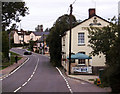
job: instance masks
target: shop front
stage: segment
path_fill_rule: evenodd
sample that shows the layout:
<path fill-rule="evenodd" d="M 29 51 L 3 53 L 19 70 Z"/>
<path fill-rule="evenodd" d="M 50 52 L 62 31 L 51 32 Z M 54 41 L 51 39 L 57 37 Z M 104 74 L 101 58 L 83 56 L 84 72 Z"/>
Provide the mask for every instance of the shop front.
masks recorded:
<path fill-rule="evenodd" d="M 91 67 L 92 63 L 92 57 L 89 56 L 82 53 L 79 53 L 71 55 L 71 62 L 72 60 L 71 67 L 71 73 L 74 74 L 78 73 L 81 74 L 92 74 L 92 65 Z M 67 66 L 70 66 L 69 65 L 69 57 L 67 57 L 68 61 L 66 62 Z M 67 67 L 67 69 L 68 71 L 69 69 L 68 70 L 69 67 Z M 80 64 L 80 62 L 81 62 L 81 63 Z"/>

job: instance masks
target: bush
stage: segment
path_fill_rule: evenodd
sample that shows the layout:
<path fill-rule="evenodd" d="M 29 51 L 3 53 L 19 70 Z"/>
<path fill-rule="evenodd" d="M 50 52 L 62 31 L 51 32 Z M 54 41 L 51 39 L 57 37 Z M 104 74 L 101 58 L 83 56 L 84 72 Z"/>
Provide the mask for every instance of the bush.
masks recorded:
<path fill-rule="evenodd" d="M 39 50 L 35 50 L 35 53 L 39 53 Z"/>
<path fill-rule="evenodd" d="M 22 47 L 24 45 L 22 44 L 13 44 L 13 47 Z"/>

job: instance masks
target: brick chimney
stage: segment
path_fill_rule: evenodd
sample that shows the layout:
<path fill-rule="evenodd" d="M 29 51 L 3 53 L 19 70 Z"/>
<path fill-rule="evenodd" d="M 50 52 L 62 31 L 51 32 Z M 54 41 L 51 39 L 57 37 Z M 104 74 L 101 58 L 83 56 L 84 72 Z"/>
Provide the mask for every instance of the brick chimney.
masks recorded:
<path fill-rule="evenodd" d="M 90 8 L 89 11 L 89 18 L 90 18 L 96 15 L 96 11 L 95 8 Z"/>
<path fill-rule="evenodd" d="M 42 33 L 43 31 L 43 25 L 40 25 L 40 29 Z"/>

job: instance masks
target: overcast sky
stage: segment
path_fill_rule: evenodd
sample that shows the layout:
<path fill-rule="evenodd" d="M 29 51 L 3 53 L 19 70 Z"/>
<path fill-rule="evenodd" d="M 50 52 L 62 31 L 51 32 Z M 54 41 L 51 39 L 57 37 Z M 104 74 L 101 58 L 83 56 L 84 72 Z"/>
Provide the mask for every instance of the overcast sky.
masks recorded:
<path fill-rule="evenodd" d="M 57 20 L 57 18 L 65 14 L 69 14 L 70 9 L 69 8 L 70 4 L 72 4 L 75 0 L 23 0 L 26 2 L 26 6 L 29 7 L 29 12 L 30 14 L 23 18 L 22 19 L 21 24 L 21 28 L 25 29 L 23 30 L 28 30 L 35 31 L 35 26 L 36 28 L 38 24 L 39 25 L 43 24 L 44 31 L 47 28 L 51 28 L 56 20 Z M 73 15 L 75 15 L 76 19 L 79 20 L 83 20 L 88 18 L 88 9 L 91 8 L 96 8 L 96 14 L 101 17 L 105 19 L 111 18 L 118 15 L 118 1 L 120 1 L 120 0 L 77 0 L 76 1 L 73 5 Z"/>

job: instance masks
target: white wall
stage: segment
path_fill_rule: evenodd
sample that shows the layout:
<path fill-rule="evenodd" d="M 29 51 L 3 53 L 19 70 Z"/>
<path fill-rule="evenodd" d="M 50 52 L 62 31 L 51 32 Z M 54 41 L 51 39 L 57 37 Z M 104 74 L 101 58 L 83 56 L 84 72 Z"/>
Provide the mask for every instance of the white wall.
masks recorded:
<path fill-rule="evenodd" d="M 19 44 L 20 43 L 18 34 L 15 32 L 14 35 L 14 42 L 15 44 Z"/>
<path fill-rule="evenodd" d="M 30 36 L 30 40 L 33 36 L 33 41 L 36 41 L 36 37 L 33 32 L 32 34 L 31 32 Z"/>
<path fill-rule="evenodd" d="M 89 54 L 92 50 L 92 48 L 88 47 L 89 42 L 88 44 L 89 38 L 88 37 L 89 33 L 88 35 L 88 30 L 82 28 L 85 27 L 89 27 L 89 24 L 92 23 L 93 23 L 93 21 L 94 17 L 93 17 L 88 20 L 73 28 L 72 31 L 71 46 L 71 52 L 75 53 L 79 53 L 77 52 L 81 51 L 86 53 L 86 55 L 90 55 Z M 92 63 L 93 61 L 92 66 L 104 66 L 105 64 L 105 58 L 103 54 L 98 55 L 100 56 L 98 56 L 93 57 L 92 55 Z M 65 47 L 62 47 L 62 51 L 65 52 L 66 52 L 66 57 L 69 56 L 69 32 L 70 31 L 66 32 L 65 38 L 66 36 L 65 43 Z M 83 32 L 85 35 L 85 45 L 83 46 L 78 46 L 78 33 L 82 32 L 81 33 Z M 100 22 L 101 24 L 101 26 L 95 26 L 97 27 L 101 27 L 109 25 L 109 23 L 101 19 L 96 17 L 99 24 Z M 63 42 L 63 37 L 62 40 Z M 101 55 L 101 59 L 100 57 Z"/>
<path fill-rule="evenodd" d="M 25 35 L 24 37 L 24 41 L 25 43 L 29 43 L 30 37 L 30 35 Z"/>

